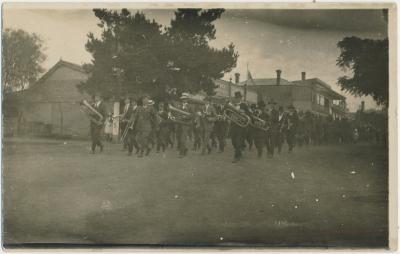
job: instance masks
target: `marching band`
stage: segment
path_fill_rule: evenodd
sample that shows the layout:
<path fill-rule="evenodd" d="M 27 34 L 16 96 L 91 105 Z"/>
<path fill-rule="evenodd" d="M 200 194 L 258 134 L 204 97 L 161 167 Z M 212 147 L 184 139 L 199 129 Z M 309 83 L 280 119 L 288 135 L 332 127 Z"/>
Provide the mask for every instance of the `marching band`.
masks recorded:
<path fill-rule="evenodd" d="M 224 103 L 216 103 L 212 101 L 212 97 L 207 97 L 203 100 L 197 99 L 187 93 L 183 93 L 179 100 L 155 103 L 148 95 L 144 95 L 140 100 L 136 101 L 126 97 L 122 114 L 111 118 L 120 120 L 121 132 L 121 141 L 128 150 L 128 155 L 132 155 L 134 147 L 138 157 L 148 156 L 153 148 L 158 152 L 165 152 L 166 148 L 176 146 L 179 159 L 188 155 L 188 139 L 193 140 L 193 151 L 200 150 L 201 155 L 211 154 L 213 148 L 217 148 L 219 152 L 224 152 L 228 136 L 234 149 L 233 163 L 239 162 L 246 147 L 250 150 L 254 143 L 258 158 L 262 157 L 264 149 L 266 147 L 268 157 L 273 158 L 275 148 L 280 155 L 285 140 L 291 153 L 296 143 L 308 145 L 311 135 L 302 135 L 299 125 L 300 120 L 305 119 L 304 113 L 300 118 L 294 106 L 290 105 L 286 110 L 272 101 L 267 105 L 263 102 L 251 105 L 244 101 L 241 92 L 237 91 L 231 101 Z M 100 153 L 104 148 L 100 138 L 106 114 L 105 106 L 99 94 L 96 94 L 92 105 L 85 101 L 81 104 L 88 115 L 91 123 L 92 153 L 95 153 L 95 147 L 100 146 Z M 303 138 L 299 141 L 299 137 Z"/>

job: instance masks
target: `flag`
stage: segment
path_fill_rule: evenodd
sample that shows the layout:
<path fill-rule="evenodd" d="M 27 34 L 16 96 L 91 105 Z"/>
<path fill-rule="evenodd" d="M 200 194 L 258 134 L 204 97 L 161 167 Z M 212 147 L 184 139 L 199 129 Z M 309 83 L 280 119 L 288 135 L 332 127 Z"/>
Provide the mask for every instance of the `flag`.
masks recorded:
<path fill-rule="evenodd" d="M 251 80 L 253 86 L 254 84 L 255 86 L 255 83 L 251 74 L 249 70 L 247 70 L 247 79 L 250 80 Z"/>

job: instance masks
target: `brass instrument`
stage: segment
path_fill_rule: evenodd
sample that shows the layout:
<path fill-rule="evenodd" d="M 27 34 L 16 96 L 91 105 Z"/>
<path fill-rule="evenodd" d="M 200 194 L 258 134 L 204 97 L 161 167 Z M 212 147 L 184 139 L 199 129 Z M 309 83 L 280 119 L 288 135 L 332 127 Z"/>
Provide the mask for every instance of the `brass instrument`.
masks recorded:
<path fill-rule="evenodd" d="M 104 119 L 103 115 L 98 112 L 90 103 L 85 100 L 82 100 L 80 103 L 80 110 L 84 113 L 89 117 L 90 121 L 100 126 L 101 125 L 103 124 L 103 119 Z"/>
<path fill-rule="evenodd" d="M 249 116 L 246 114 L 242 112 L 241 112 L 231 105 L 230 106 L 229 104 L 224 107 L 224 115 L 226 119 L 228 119 L 236 124 L 241 127 L 246 127 L 250 124 L 251 120 Z"/>
<path fill-rule="evenodd" d="M 264 131 L 268 131 L 270 128 L 270 126 L 268 126 L 266 121 L 255 115 L 252 115 L 251 118 L 252 122 L 251 120 L 251 125 L 256 128 Z"/>
<path fill-rule="evenodd" d="M 133 112 L 132 112 L 131 116 L 121 136 L 121 141 L 124 141 L 130 129 L 133 129 L 135 122 L 135 118 L 136 114 Z"/>
<path fill-rule="evenodd" d="M 168 118 L 174 122 L 177 123 L 181 124 L 190 125 L 192 122 L 192 114 L 183 110 L 177 108 L 170 105 L 169 104 L 169 109 L 170 111 L 168 115 Z"/>

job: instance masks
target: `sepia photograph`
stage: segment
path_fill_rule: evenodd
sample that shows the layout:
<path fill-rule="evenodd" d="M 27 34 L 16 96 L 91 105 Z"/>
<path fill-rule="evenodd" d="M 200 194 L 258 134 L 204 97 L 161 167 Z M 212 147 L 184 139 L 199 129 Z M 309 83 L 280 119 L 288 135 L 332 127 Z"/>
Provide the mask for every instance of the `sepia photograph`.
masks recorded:
<path fill-rule="evenodd" d="M 195 248 L 242 249 L 246 248 L 325 249 L 392 249 L 397 243 L 389 236 L 397 233 L 396 205 L 397 186 L 396 149 L 397 131 L 395 127 L 396 88 L 396 4 L 270 4 L 220 3 L 216 4 L 140 3 L 9 3 L 2 4 L 2 245 L 5 250 L 45 248 Z"/>

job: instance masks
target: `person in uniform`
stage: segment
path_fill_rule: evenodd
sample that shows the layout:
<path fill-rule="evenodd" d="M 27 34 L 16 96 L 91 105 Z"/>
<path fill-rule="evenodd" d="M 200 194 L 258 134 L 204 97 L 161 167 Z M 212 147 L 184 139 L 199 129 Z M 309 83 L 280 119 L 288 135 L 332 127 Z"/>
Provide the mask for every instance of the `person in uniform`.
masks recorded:
<path fill-rule="evenodd" d="M 263 151 L 263 149 L 266 143 L 266 139 L 267 134 L 266 131 L 261 129 L 254 126 L 253 125 L 251 131 L 252 129 L 253 134 L 252 135 L 254 144 L 257 150 L 257 154 L 258 158 L 261 158 Z M 257 106 L 253 113 L 254 115 L 255 116 L 263 120 L 268 124 L 269 118 L 265 103 L 262 101 L 260 101 Z"/>
<path fill-rule="evenodd" d="M 127 110 L 125 116 L 125 122 L 130 125 L 128 131 L 128 132 L 124 141 L 127 144 L 128 148 L 128 156 L 132 155 L 133 149 L 134 146 L 137 154 L 139 151 L 139 146 L 137 142 L 135 137 L 136 135 L 135 125 L 135 121 L 137 105 L 136 101 L 132 100 L 130 103 L 130 107 Z"/>
<path fill-rule="evenodd" d="M 287 126 L 287 116 L 284 110 L 283 106 L 279 106 L 277 124 L 278 126 L 278 130 L 276 138 L 276 146 L 278 149 L 278 154 L 282 153 L 281 152 L 285 137 Z"/>
<path fill-rule="evenodd" d="M 230 130 L 230 135 L 232 144 L 234 148 L 234 158 L 232 162 L 235 163 L 239 162 L 242 157 L 242 148 L 243 150 L 244 141 L 246 133 L 246 127 L 242 127 L 236 124 L 235 122 L 231 121 Z M 249 111 L 248 107 L 246 103 L 242 102 L 242 95 L 240 91 L 236 91 L 238 92 L 235 92 L 233 100 L 230 104 L 239 111 L 245 114 L 249 115 Z"/>
<path fill-rule="evenodd" d="M 296 131 L 298 126 L 299 118 L 296 110 L 294 106 L 292 105 L 291 105 L 287 108 L 289 109 L 289 113 L 287 116 L 287 123 L 286 136 L 286 140 L 288 144 L 289 148 L 289 153 L 292 152 L 293 148 L 295 144 Z"/>
<path fill-rule="evenodd" d="M 166 103 L 160 102 L 158 105 L 158 112 L 157 117 L 158 121 L 156 133 L 157 133 L 157 147 L 156 151 L 159 152 L 161 148 L 163 153 L 164 152 L 168 145 L 169 137 L 169 132 L 170 130 L 168 120 L 168 104 Z"/>
<path fill-rule="evenodd" d="M 101 141 L 101 136 L 104 125 L 105 118 L 107 114 L 105 105 L 101 98 L 100 94 L 96 93 L 94 97 L 94 102 L 92 105 L 95 110 L 101 115 L 102 115 L 102 119 L 101 121 L 97 123 L 93 121 L 90 121 L 91 144 L 91 150 L 92 154 L 95 154 L 95 150 L 98 145 L 100 149 L 100 152 L 102 152 L 104 147 Z M 93 117 L 96 118 L 98 117 L 97 114 L 93 114 Z"/>
<path fill-rule="evenodd" d="M 121 132 L 119 133 L 123 133 L 126 128 L 126 126 L 128 122 L 129 116 L 130 118 L 131 113 L 130 111 L 132 107 L 131 104 L 131 99 L 128 97 L 126 97 L 124 101 L 124 108 L 121 115 L 120 116 L 120 128 Z M 123 146 L 122 150 L 124 150 L 128 147 L 127 140 L 126 138 L 124 141 L 123 139 Z"/>
<path fill-rule="evenodd" d="M 135 113 L 135 122 L 136 140 L 139 146 L 139 153 L 138 157 L 143 157 L 144 152 L 146 156 L 150 153 L 149 140 L 150 142 L 150 136 L 152 132 L 152 129 L 155 116 L 153 107 L 149 105 L 149 99 L 150 99 L 148 95 L 143 95 L 141 102 L 138 106 Z"/>
<path fill-rule="evenodd" d="M 211 145 L 210 143 L 211 139 L 211 135 L 214 127 L 214 123 L 216 119 L 216 112 L 215 108 L 211 105 L 209 97 L 205 99 L 205 104 L 202 108 L 201 125 L 201 136 L 202 150 L 201 154 L 204 155 L 207 149 L 208 155 L 211 151 Z"/>
<path fill-rule="evenodd" d="M 186 156 L 188 151 L 187 144 L 188 133 L 190 129 L 192 123 L 187 124 L 185 123 L 177 123 L 176 126 L 176 131 L 178 146 L 179 157 L 182 158 Z M 192 114 L 191 108 L 190 108 L 189 104 L 185 101 L 184 100 L 179 108 L 180 109 L 188 113 Z M 181 99 L 185 99 L 187 97 L 183 96 L 182 95 Z"/>
<path fill-rule="evenodd" d="M 225 120 L 223 116 L 224 112 L 223 105 L 217 105 L 216 110 L 217 118 L 214 124 L 214 129 L 213 131 L 216 138 L 218 142 L 218 152 L 222 153 L 224 150 L 226 142 L 227 131 L 228 127 L 226 119 Z"/>
<path fill-rule="evenodd" d="M 271 109 L 269 115 L 269 121 L 270 127 L 268 131 L 267 132 L 266 138 L 268 157 L 272 158 L 274 154 L 275 147 L 277 146 L 277 140 L 279 129 L 279 123 L 278 119 L 279 119 L 278 115 L 279 115 L 276 102 L 272 101 L 268 103 L 271 105 Z"/>

